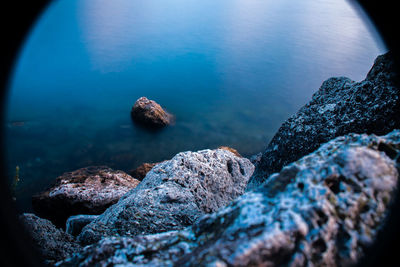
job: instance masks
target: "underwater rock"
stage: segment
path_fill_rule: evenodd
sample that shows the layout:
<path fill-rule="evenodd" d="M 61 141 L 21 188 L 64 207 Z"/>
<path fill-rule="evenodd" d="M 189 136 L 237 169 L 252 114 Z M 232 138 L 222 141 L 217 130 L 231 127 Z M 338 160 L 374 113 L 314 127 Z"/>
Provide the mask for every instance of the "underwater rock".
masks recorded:
<path fill-rule="evenodd" d="M 140 97 L 135 103 L 131 111 L 131 116 L 133 120 L 143 125 L 157 128 L 162 127 L 169 125 L 173 122 L 173 116 L 165 111 L 159 104 L 152 100 L 150 100 L 145 97 Z"/>
<path fill-rule="evenodd" d="M 181 229 L 190 225 L 203 214 L 213 212 L 226 205 L 243 193 L 254 168 L 248 159 L 238 157 L 226 150 L 216 149 L 218 150 L 203 150 L 196 152 L 183 152 L 178 154 L 171 159 L 156 165 L 136 188 L 125 195 L 114 205 L 109 208 L 95 220 L 83 228 L 82 232 L 77 239 L 84 244 L 96 242 L 106 236 L 135 236 L 141 234 L 157 233 L 172 230 Z"/>
<path fill-rule="evenodd" d="M 400 149 L 400 131 L 397 130 L 385 136 L 351 134 L 337 138 L 325 144 L 313 153 L 287 166 L 267 179 L 260 187 L 241 196 L 225 207 L 212 214 L 205 215 L 191 226 L 179 231 L 173 231 L 157 234 L 132 237 L 108 237 L 95 244 L 86 247 L 84 251 L 58 264 L 60 266 L 111 266 L 118 264 L 156 266 L 347 266 L 355 264 L 374 241 L 383 224 L 389 207 L 397 191 L 398 175 L 396 160 Z"/>
<path fill-rule="evenodd" d="M 218 147 L 218 149 L 222 149 L 227 150 L 231 152 L 235 155 L 239 157 L 242 157 L 236 149 L 229 147 L 225 146 L 222 146 Z"/>
<path fill-rule="evenodd" d="M 137 179 L 140 181 L 142 181 L 150 170 L 155 166 L 161 162 L 156 162 L 158 163 L 144 163 L 139 166 L 135 169 L 130 171 L 130 175 L 136 179 Z"/>
<path fill-rule="evenodd" d="M 312 96 L 312 100 L 286 121 L 281 126 L 263 153 L 260 161 L 248 185 L 248 190 L 255 188 L 264 181 L 270 174 L 280 171 L 282 167 L 314 151 L 322 144 L 336 137 L 351 133 L 371 133 L 382 135 L 400 127 L 400 105 L 399 100 L 400 90 L 395 81 L 396 74 L 390 52 L 377 57 L 373 66 L 364 81 L 356 82 L 344 77 L 331 78 L 325 81 L 317 92 Z"/>
<path fill-rule="evenodd" d="M 85 226 L 97 218 L 100 215 L 75 215 L 68 218 L 66 224 L 66 233 L 71 234 L 69 235 L 75 236 L 79 235 L 84 226 Z"/>
<path fill-rule="evenodd" d="M 110 206 L 118 201 L 120 197 L 138 185 L 139 181 L 130 176 L 123 171 L 113 170 L 105 166 L 93 166 L 82 168 L 72 172 L 67 172 L 57 178 L 54 185 L 49 189 L 39 194 L 32 197 L 32 206 L 36 213 L 41 217 L 49 219 L 59 227 L 65 227 L 65 223 L 68 217 L 79 214 L 100 214 Z"/>
<path fill-rule="evenodd" d="M 72 254 L 81 250 L 81 246 L 76 242 L 72 236 L 59 229 L 49 221 L 45 219 L 40 218 L 33 214 L 29 213 L 25 213 L 20 215 L 20 219 L 23 224 L 25 228 L 32 238 L 35 247 L 43 260 L 48 264 L 54 263 L 67 257 L 71 256 Z"/>

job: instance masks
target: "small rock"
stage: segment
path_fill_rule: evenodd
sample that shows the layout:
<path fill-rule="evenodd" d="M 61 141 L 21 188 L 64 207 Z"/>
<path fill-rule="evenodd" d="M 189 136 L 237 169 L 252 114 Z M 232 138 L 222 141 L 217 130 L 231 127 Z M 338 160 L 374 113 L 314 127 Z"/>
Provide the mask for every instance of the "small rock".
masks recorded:
<path fill-rule="evenodd" d="M 32 207 L 39 216 L 49 219 L 59 227 L 65 227 L 65 223 L 68 217 L 79 214 L 100 214 L 110 206 L 115 203 L 126 193 L 138 185 L 139 181 L 121 171 L 111 169 L 105 166 L 92 166 L 65 173 L 56 179 L 54 186 L 47 190 L 39 194 L 32 197 Z"/>
<path fill-rule="evenodd" d="M 156 128 L 163 127 L 169 125 L 173 122 L 173 116 L 165 111 L 159 104 L 152 100 L 150 100 L 145 97 L 142 97 L 137 100 L 132 108 L 131 112 L 131 116 L 133 120 L 143 125 Z"/>
<path fill-rule="evenodd" d="M 150 170 L 155 166 L 162 162 L 158 162 L 156 163 L 144 163 L 139 166 L 135 169 L 130 171 L 130 175 L 136 179 L 137 179 L 140 181 L 142 181 Z"/>

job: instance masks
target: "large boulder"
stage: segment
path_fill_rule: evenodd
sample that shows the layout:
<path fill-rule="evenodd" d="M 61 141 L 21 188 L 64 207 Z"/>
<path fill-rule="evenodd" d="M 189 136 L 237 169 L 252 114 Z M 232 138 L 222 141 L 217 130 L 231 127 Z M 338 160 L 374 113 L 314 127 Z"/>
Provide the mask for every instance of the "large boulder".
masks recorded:
<path fill-rule="evenodd" d="M 253 189 L 263 182 L 270 174 L 280 171 L 283 166 L 295 161 L 317 149 L 320 145 L 336 137 L 350 133 L 371 133 L 382 135 L 400 127 L 399 87 L 395 83 L 395 72 L 390 52 L 377 58 L 372 68 L 365 79 L 359 83 L 344 77 L 331 78 L 325 81 L 317 92 L 312 96 L 312 100 L 286 121 L 282 125 L 269 144 L 263 154 L 249 183 L 248 190 Z"/>
<path fill-rule="evenodd" d="M 205 215 L 192 226 L 179 231 L 133 237 L 110 237 L 88 247 L 82 252 L 60 263 L 59 266 L 111 266 L 115 265 L 178 266 L 349 266 L 357 262 L 369 246 L 373 243 L 382 227 L 395 194 L 398 182 L 397 160 L 400 148 L 400 131 L 396 131 L 382 137 L 352 134 L 337 138 L 322 146 L 315 152 L 283 168 L 281 172 L 273 175 L 255 191 L 247 192 L 226 207 L 212 214 Z"/>
<path fill-rule="evenodd" d="M 33 214 L 29 213 L 25 213 L 20 215 L 20 219 L 27 231 L 29 233 L 38 252 L 40 257 L 45 263 L 50 264 L 68 257 L 82 249 L 80 245 L 76 242 L 72 236 L 59 229 L 49 221 L 45 219 L 40 218 Z"/>
<path fill-rule="evenodd" d="M 152 100 L 150 100 L 145 97 L 140 97 L 135 103 L 131 111 L 131 115 L 132 119 L 141 124 L 146 126 L 153 127 L 157 128 L 162 127 L 169 125 L 173 122 L 174 117 L 163 109 L 159 104 Z"/>
<path fill-rule="evenodd" d="M 83 244 L 93 243 L 105 236 L 135 236 L 139 234 L 157 233 L 172 230 L 181 229 L 191 224 L 203 214 L 214 212 L 226 205 L 243 193 L 254 168 L 248 159 L 238 157 L 226 150 L 218 149 L 216 150 L 204 150 L 196 152 L 183 152 L 178 154 L 171 159 L 156 165 L 136 188 L 121 198 L 119 202 L 108 209 L 94 221 L 84 227 L 78 238 Z"/>
<path fill-rule="evenodd" d="M 127 174 L 121 171 L 111 169 L 105 166 L 92 166 L 65 173 L 57 178 L 53 186 L 45 191 L 32 197 L 32 203 L 34 211 L 41 217 L 49 219 L 59 227 L 65 227 L 65 222 L 69 216 L 80 214 L 99 214 L 105 211 L 110 205 L 114 204 L 126 193 L 138 185 L 139 181 L 133 178 Z"/>

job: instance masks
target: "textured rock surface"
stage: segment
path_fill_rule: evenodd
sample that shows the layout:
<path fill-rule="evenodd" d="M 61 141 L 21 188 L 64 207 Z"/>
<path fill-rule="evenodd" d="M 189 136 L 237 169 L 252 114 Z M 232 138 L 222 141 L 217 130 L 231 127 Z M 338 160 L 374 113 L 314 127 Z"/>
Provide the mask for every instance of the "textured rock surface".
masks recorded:
<path fill-rule="evenodd" d="M 159 104 L 152 100 L 150 100 L 145 97 L 142 97 L 137 100 L 132 108 L 131 113 L 132 118 L 139 123 L 146 126 L 155 127 L 163 127 L 168 125 L 173 122 L 173 116 L 165 111 Z"/>
<path fill-rule="evenodd" d="M 99 215 L 75 215 L 68 218 L 66 224 L 66 233 L 67 233 L 73 236 L 76 236 L 80 234 L 84 226 L 85 226 L 95 220 Z"/>
<path fill-rule="evenodd" d="M 287 166 L 279 173 L 274 174 L 262 185 L 254 191 L 247 192 L 229 205 L 213 214 L 205 215 L 192 226 L 179 231 L 173 231 L 160 234 L 134 237 L 117 237 L 105 238 L 98 243 L 85 248 L 84 252 L 70 258 L 58 265 L 65 266 L 81 264 L 81 266 L 124 264 L 134 264 L 154 266 L 347 266 L 355 263 L 374 240 L 387 214 L 387 209 L 397 190 L 398 177 L 397 164 L 400 146 L 400 131 L 396 131 L 382 137 L 353 134 L 337 138 L 322 146 L 315 152 Z"/>
<path fill-rule="evenodd" d="M 32 204 L 35 211 L 39 216 L 49 219 L 59 227 L 64 227 L 67 218 L 72 215 L 81 214 L 100 214 L 107 208 L 118 201 L 120 197 L 138 185 L 139 181 L 133 178 L 127 174 L 121 171 L 113 170 L 105 166 L 93 166 L 66 173 L 57 178 L 55 184 L 49 189 L 37 195 L 33 196 L 32 200 Z"/>
<path fill-rule="evenodd" d="M 75 242 L 74 238 L 60 229 L 56 228 L 51 222 L 45 219 L 40 218 L 33 214 L 26 213 L 22 215 L 21 214 L 20 219 L 31 236 L 36 247 L 42 259 L 47 263 L 53 263 L 57 261 L 61 260 L 72 255 L 72 253 L 78 252 L 81 248 L 79 244 Z"/>
<path fill-rule="evenodd" d="M 97 219 L 85 227 L 79 236 L 79 240 L 85 244 L 97 241 L 104 236 L 134 236 L 139 234 L 164 232 L 170 230 L 180 229 L 192 224 L 201 214 L 213 212 L 226 205 L 243 193 L 249 178 L 255 168 L 248 159 L 238 157 L 226 150 L 216 149 L 218 150 L 204 150 L 196 152 L 183 152 L 178 154 L 170 160 L 164 162 L 157 165 L 148 173 L 143 181 L 133 190 L 121 198 L 119 202 L 108 209 Z"/>
<path fill-rule="evenodd" d="M 395 74 L 393 64 L 389 53 L 377 58 L 366 79 L 360 82 L 355 82 L 345 77 L 331 78 L 325 81 L 317 92 L 313 95 L 312 100 L 284 123 L 269 143 L 249 183 L 248 190 L 254 188 L 264 181 L 270 174 L 280 171 L 282 167 L 317 149 L 322 144 L 336 137 L 350 133 L 372 133 L 380 135 L 385 134 L 396 128 L 400 128 L 399 88 L 394 83 Z"/>

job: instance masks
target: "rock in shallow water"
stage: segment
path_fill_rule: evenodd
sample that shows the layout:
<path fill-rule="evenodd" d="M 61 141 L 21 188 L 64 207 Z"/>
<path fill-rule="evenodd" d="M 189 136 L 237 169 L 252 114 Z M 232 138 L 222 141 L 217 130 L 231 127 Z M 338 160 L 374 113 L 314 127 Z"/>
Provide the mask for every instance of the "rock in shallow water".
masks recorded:
<path fill-rule="evenodd" d="M 68 218 L 66 224 L 66 233 L 71 234 L 69 235 L 75 236 L 79 235 L 84 226 L 85 226 L 96 219 L 99 215 L 75 215 Z"/>
<path fill-rule="evenodd" d="M 183 228 L 191 224 L 203 214 L 213 212 L 226 205 L 243 193 L 249 178 L 252 174 L 254 167 L 248 159 L 238 157 L 226 150 L 218 149 L 216 150 L 204 150 L 196 152 L 183 152 L 178 154 L 170 160 L 162 162 L 154 167 L 137 187 L 121 198 L 119 202 L 108 209 L 94 221 L 84 228 L 78 238 L 84 244 L 96 242 L 102 237 L 115 235 L 126 236 L 134 236 L 139 234 L 156 233 Z"/>
<path fill-rule="evenodd" d="M 80 250 L 81 246 L 76 242 L 72 236 L 57 228 L 49 221 L 45 219 L 40 218 L 33 214 L 26 213 L 22 215 L 21 214 L 20 219 L 28 232 L 31 236 L 33 240 L 35 247 L 38 251 L 41 257 L 46 263 L 50 264 L 63 259 L 67 257 Z"/>
<path fill-rule="evenodd" d="M 226 207 L 212 214 L 205 215 L 192 226 L 180 231 L 172 231 L 160 234 L 132 237 L 108 237 L 93 245 L 86 247 L 84 251 L 58 264 L 60 266 L 91 266 L 96 264 L 103 266 L 119 264 L 127 265 L 168 266 L 345 266 L 353 264 L 363 255 L 364 249 L 373 243 L 387 213 L 388 206 L 397 190 L 398 174 L 396 161 L 400 148 L 400 131 L 394 131 L 386 136 L 362 135 L 352 134 L 337 138 L 322 146 L 315 152 L 287 166 L 279 173 L 273 175 L 255 191 L 247 192 Z"/>
<path fill-rule="evenodd" d="M 262 183 L 270 174 L 280 171 L 282 167 L 314 151 L 322 144 L 336 137 L 351 133 L 364 133 L 385 134 L 400 127 L 400 103 L 399 98 L 400 90 L 395 81 L 395 73 L 391 54 L 388 53 L 377 58 L 366 79 L 360 82 L 356 82 L 344 77 L 331 78 L 325 81 L 320 88 L 313 96 L 311 101 L 300 109 L 297 113 L 284 122 L 263 153 L 261 159 L 257 165 L 253 176 L 250 180 L 248 188 L 250 190 Z"/>
<path fill-rule="evenodd" d="M 137 100 L 132 108 L 131 113 L 132 119 L 141 124 L 146 126 L 153 127 L 157 128 L 162 127 L 169 125 L 173 122 L 173 116 L 164 110 L 159 104 L 152 100 L 150 100 L 145 97 L 142 97 Z"/>
<path fill-rule="evenodd" d="M 59 227 L 64 227 L 67 218 L 72 215 L 81 214 L 100 214 L 110 206 L 115 203 L 126 193 L 138 185 L 139 181 L 133 178 L 127 174 L 121 171 L 111 169 L 105 166 L 92 166 L 65 173 L 56 179 L 54 186 L 47 190 L 39 194 L 32 197 L 32 202 L 33 208 L 39 216 L 49 219 Z"/>

